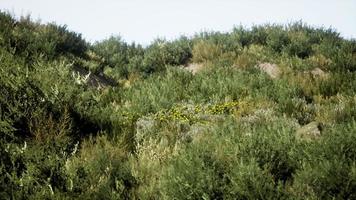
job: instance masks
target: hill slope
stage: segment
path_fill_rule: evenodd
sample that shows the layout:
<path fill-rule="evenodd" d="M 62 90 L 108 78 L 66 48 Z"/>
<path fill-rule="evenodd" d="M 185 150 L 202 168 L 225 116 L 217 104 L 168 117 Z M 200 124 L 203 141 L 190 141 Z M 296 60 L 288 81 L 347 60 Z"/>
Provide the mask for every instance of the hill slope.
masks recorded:
<path fill-rule="evenodd" d="M 0 12 L 0 196 L 6 199 L 78 199 L 309 199 L 356 199 L 356 41 L 342 39 L 335 30 L 310 27 L 299 22 L 285 26 L 273 25 L 256 26 L 249 29 L 237 26 L 231 33 L 205 32 L 190 38 L 182 37 L 173 41 L 157 40 L 145 48 L 136 44 L 128 44 L 115 36 L 91 45 L 82 39 L 81 35 L 67 30 L 65 26 L 35 23 L 29 18 L 14 19 L 10 14 Z M 192 66 L 200 67 L 191 74 Z"/>

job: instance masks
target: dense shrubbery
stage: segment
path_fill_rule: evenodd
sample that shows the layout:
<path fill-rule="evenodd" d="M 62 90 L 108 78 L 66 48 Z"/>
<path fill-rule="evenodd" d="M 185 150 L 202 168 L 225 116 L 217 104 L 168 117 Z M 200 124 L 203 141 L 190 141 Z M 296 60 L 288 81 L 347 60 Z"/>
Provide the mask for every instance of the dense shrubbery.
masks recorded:
<path fill-rule="evenodd" d="M 273 25 L 254 26 L 250 29 L 236 27 L 231 33 L 205 32 L 189 38 L 183 37 L 173 41 L 157 40 L 145 48 L 139 45 L 126 43 L 119 37 L 112 37 L 91 45 L 84 41 L 79 34 L 68 30 L 65 26 L 35 23 L 28 17 L 15 20 L 10 14 L 0 12 L 0 198 L 8 199 L 356 199 L 356 90 L 356 41 L 343 39 L 332 29 L 314 28 L 299 22 L 285 26 Z M 278 67 L 279 77 L 271 77 L 267 70 L 263 71 L 259 65 L 265 63 Z M 183 68 L 195 65 L 202 66 L 201 71 L 193 74 Z"/>
<path fill-rule="evenodd" d="M 113 73 L 108 72 L 108 75 L 118 79 L 123 76 L 128 78 L 128 74 L 138 70 L 139 65 L 137 64 L 137 60 L 141 61 L 143 58 L 143 48 L 139 45 L 134 44 L 134 43 L 130 45 L 123 41 L 122 41 L 120 37 L 115 37 L 113 36 L 109 38 L 100 42 L 96 42 L 93 46 L 93 53 L 97 54 L 101 58 L 104 65 L 108 65 L 106 66 L 115 72 Z"/>
<path fill-rule="evenodd" d="M 152 44 L 147 47 L 142 65 L 143 65 L 144 69 L 143 70 L 147 73 L 151 73 L 157 71 L 161 71 L 165 69 L 168 65 L 175 66 L 179 65 L 183 65 L 187 63 L 191 57 L 191 42 L 186 38 L 182 37 L 182 38 L 176 41 L 170 42 L 160 39 L 155 40 Z"/>

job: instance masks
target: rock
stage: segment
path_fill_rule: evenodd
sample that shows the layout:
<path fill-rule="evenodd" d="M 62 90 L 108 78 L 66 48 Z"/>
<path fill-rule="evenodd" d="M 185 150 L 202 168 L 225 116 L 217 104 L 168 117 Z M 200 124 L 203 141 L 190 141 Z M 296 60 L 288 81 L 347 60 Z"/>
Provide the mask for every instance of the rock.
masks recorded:
<path fill-rule="evenodd" d="M 311 71 L 309 72 L 315 77 L 327 78 L 328 76 L 328 74 L 319 68 L 316 68 Z"/>
<path fill-rule="evenodd" d="M 315 122 L 311 122 L 308 124 L 303 126 L 298 129 L 297 129 L 296 133 L 296 137 L 300 139 L 310 140 L 319 138 L 321 135 L 320 129 L 320 125 L 319 123 L 314 121 Z"/>
<path fill-rule="evenodd" d="M 208 130 L 209 126 L 207 125 L 199 124 L 195 124 L 191 126 L 189 131 L 185 133 L 182 134 L 181 140 L 184 142 L 191 142 L 198 141 L 202 138 L 203 138 L 205 134 Z"/>
<path fill-rule="evenodd" d="M 191 63 L 189 64 L 182 69 L 184 69 L 191 72 L 193 75 L 197 73 L 198 72 L 203 69 L 203 64 L 197 63 Z"/>
<path fill-rule="evenodd" d="M 280 76 L 281 72 L 279 68 L 276 64 L 268 63 L 262 63 L 258 65 L 257 68 L 263 71 L 269 75 L 272 79 L 278 78 Z"/>

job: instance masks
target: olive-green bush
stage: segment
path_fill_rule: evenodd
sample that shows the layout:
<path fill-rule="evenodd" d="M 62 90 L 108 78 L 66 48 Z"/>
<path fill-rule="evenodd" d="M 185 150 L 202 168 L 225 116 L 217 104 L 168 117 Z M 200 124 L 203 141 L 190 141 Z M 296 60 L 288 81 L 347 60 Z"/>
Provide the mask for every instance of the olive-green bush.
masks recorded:
<path fill-rule="evenodd" d="M 0 199 L 356 199 L 356 104 L 355 39 L 343 39 L 336 30 L 309 26 L 300 22 L 284 25 L 267 24 L 247 28 L 240 26 L 229 32 L 202 32 L 188 38 L 183 36 L 171 41 L 159 39 L 146 47 L 133 43 L 129 44 L 119 37 L 113 37 L 91 44 L 86 42 L 81 35 L 55 23 L 43 24 L 32 21 L 30 17 L 16 18 L 0 10 Z M 276 67 L 280 72 L 278 77 L 271 77 L 261 70 L 260 64 Z M 194 74 L 184 68 L 201 66 Z"/>

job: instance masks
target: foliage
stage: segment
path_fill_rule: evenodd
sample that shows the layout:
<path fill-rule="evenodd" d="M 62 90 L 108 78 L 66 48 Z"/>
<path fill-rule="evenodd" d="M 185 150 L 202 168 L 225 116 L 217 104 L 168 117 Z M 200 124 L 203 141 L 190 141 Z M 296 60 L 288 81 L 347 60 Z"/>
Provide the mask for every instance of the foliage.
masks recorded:
<path fill-rule="evenodd" d="M 106 65 L 116 71 L 119 76 L 128 76 L 128 72 L 129 73 L 139 69 L 136 63 L 136 59 L 143 60 L 143 50 L 141 46 L 134 43 L 128 44 L 119 37 L 111 36 L 111 37 L 102 41 L 95 43 L 92 48 L 93 50 L 92 54 L 93 56 L 97 55 L 101 65 Z"/>
<path fill-rule="evenodd" d="M 0 11 L 0 197 L 6 199 L 355 199 L 356 183 L 356 103 L 355 40 L 342 39 L 335 30 L 308 26 L 300 22 L 284 25 L 261 25 L 248 28 L 240 26 L 229 32 L 203 32 L 190 37 L 181 37 L 175 40 L 158 39 L 146 47 L 134 43 L 128 44 L 119 37 L 113 37 L 89 45 L 81 35 L 54 23 L 44 24 L 33 22 L 29 16 L 17 19 L 8 13 Z M 309 123 L 317 124 L 317 137 L 309 140 L 301 140 L 296 133 Z M 281 75 L 274 79 L 257 66 L 266 63 L 277 67 Z M 184 69 L 200 64 L 204 69 L 192 73 Z"/>
<path fill-rule="evenodd" d="M 193 57 L 193 62 L 198 62 L 196 63 L 203 62 L 204 62 L 216 59 L 222 54 L 221 50 L 218 46 L 213 43 L 209 42 L 199 41 L 194 46 L 192 51 Z"/>
<path fill-rule="evenodd" d="M 176 41 L 170 42 L 163 39 L 157 39 L 146 49 L 144 59 L 142 64 L 145 68 L 144 69 L 145 72 L 150 73 L 157 71 L 162 71 L 168 65 L 183 65 L 187 63 L 191 56 L 191 45 L 189 40 L 183 37 Z"/>

